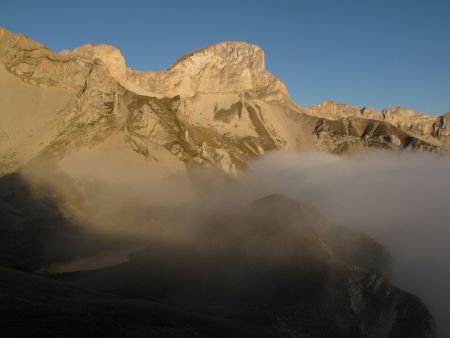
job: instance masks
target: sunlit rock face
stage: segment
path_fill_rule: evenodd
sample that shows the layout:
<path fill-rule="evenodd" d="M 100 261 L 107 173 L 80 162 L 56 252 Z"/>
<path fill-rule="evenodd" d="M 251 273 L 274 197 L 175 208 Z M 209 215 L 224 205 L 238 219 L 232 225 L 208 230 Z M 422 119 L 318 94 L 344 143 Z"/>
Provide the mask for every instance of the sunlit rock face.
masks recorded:
<path fill-rule="evenodd" d="M 369 107 L 365 107 L 361 109 L 347 104 L 340 104 L 330 101 L 326 101 L 314 106 L 302 110 L 305 112 L 312 115 L 334 120 L 361 118 L 385 122 L 415 137 L 431 144 L 434 144 L 448 151 L 449 131 L 446 122 L 446 117 L 448 113 L 441 116 L 431 116 L 418 113 L 408 108 L 396 107 L 386 108 L 381 111 L 377 111 Z"/>
<path fill-rule="evenodd" d="M 119 49 L 106 45 L 93 46 L 88 44 L 71 51 L 62 51 L 59 55 L 69 56 L 74 55 L 91 60 L 97 58 L 103 61 L 107 67 L 110 74 L 124 86 L 132 90 L 154 96 L 165 97 L 176 96 L 189 97 L 199 93 L 237 93 L 249 90 L 258 90 L 275 99 L 281 100 L 288 95 L 287 90 L 282 82 L 265 70 L 264 52 L 260 47 L 242 42 L 222 42 L 188 54 L 176 61 L 168 70 L 160 72 L 142 72 L 126 68 L 125 60 Z"/>
<path fill-rule="evenodd" d="M 183 97 L 189 97 L 199 93 L 237 93 L 249 90 L 258 90 L 263 92 L 267 95 L 280 100 L 287 95 L 287 91 L 283 83 L 265 70 L 264 59 L 264 53 L 260 47 L 240 42 L 223 42 L 186 55 L 180 59 L 165 72 L 139 72 L 128 70 L 126 79 L 131 85 L 135 85 L 157 95 L 164 96 L 172 96 L 179 95 Z"/>
<path fill-rule="evenodd" d="M 215 167 L 227 173 L 237 173 L 245 169 L 247 161 L 273 150 L 298 151 L 322 151 L 336 153 L 362 151 L 367 148 L 406 149 L 429 151 L 447 150 L 449 146 L 448 116 L 432 117 L 401 108 L 392 108 L 379 112 L 369 108 L 360 109 L 347 105 L 325 102 L 312 108 L 302 108 L 291 101 L 283 83 L 265 69 L 264 52 L 260 47 L 242 42 L 223 42 L 185 55 L 164 72 L 141 72 L 128 69 L 120 51 L 112 46 L 102 45 L 97 46 L 85 45 L 72 51 L 53 52 L 42 45 L 23 36 L 0 29 L 0 118 L 1 122 L 0 171 L 4 173 L 13 171 L 29 161 L 45 154 L 62 158 L 72 153 L 92 149 L 105 142 L 113 143 L 139 155 L 143 165 L 158 166 L 180 162 L 181 167 L 204 166 Z"/>

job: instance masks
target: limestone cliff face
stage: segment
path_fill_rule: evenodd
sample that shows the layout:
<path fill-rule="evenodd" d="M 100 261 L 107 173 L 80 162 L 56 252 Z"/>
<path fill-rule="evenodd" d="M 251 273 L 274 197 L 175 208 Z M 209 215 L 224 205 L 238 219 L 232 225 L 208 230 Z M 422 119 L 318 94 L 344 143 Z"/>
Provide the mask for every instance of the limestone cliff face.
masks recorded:
<path fill-rule="evenodd" d="M 139 73 L 131 71 L 128 74 L 130 81 L 138 84 L 159 95 L 171 95 L 192 96 L 198 93 L 237 93 L 249 90 L 260 91 L 274 99 L 281 99 L 288 94 L 283 83 L 265 70 L 264 53 L 260 47 L 240 42 L 224 42 L 186 55 L 180 59 L 165 72 L 157 73 Z"/>
<path fill-rule="evenodd" d="M 100 59 L 104 62 L 112 76 L 125 87 L 143 94 L 160 97 L 169 97 L 179 95 L 183 97 L 190 97 L 198 93 L 237 93 L 247 90 L 258 91 L 265 94 L 265 99 L 280 100 L 288 96 L 287 90 L 282 82 L 265 70 L 264 52 L 260 47 L 241 42 L 223 42 L 188 54 L 176 61 L 168 70 L 161 72 L 141 72 L 126 68 L 125 61 L 119 50 L 111 46 L 103 45 L 96 46 L 86 45 L 71 51 L 63 51 L 59 55 L 77 55 L 92 60 L 96 58 Z"/>
<path fill-rule="evenodd" d="M 54 53 L 39 43 L 33 41 L 21 35 L 11 33 L 0 27 L 0 61 L 6 68 L 10 72 L 17 76 L 23 81 L 30 84 L 41 87 L 58 86 L 66 88 L 80 88 L 84 83 L 89 70 L 89 62 L 82 58 L 78 58 L 73 55 L 59 55 Z"/>
<path fill-rule="evenodd" d="M 86 45 L 71 51 L 63 51 L 57 54 L 28 38 L 0 29 L 0 136 L 3 141 L 0 147 L 0 173 L 13 171 L 34 158 L 50 155 L 61 159 L 74 153 L 94 150 L 101 144 L 132 152 L 147 166 L 173 167 L 176 162 L 188 170 L 192 166 L 212 166 L 228 173 L 236 173 L 245 168 L 247 161 L 273 150 L 298 151 L 323 151 L 337 153 L 360 151 L 372 147 L 398 150 L 405 149 L 432 151 L 448 150 L 450 146 L 449 114 L 439 117 L 426 116 L 403 108 L 393 108 L 378 112 L 369 108 L 358 109 L 352 106 L 326 102 L 312 108 L 301 108 L 290 100 L 285 85 L 265 69 L 264 52 L 260 47 L 242 42 L 224 42 L 187 54 L 163 72 L 138 72 L 127 68 L 123 57 L 118 49 L 105 45 L 94 46 Z"/>
<path fill-rule="evenodd" d="M 368 107 L 364 107 L 360 109 L 347 104 L 340 104 L 330 101 L 325 101 L 315 106 L 303 109 L 304 112 L 308 114 L 334 120 L 361 118 L 385 122 L 409 134 L 446 150 L 450 149 L 449 144 L 450 129 L 447 126 L 447 121 L 449 118 L 449 113 L 439 116 L 431 116 L 418 113 L 410 109 L 399 107 L 386 108 L 380 112 Z"/>
<path fill-rule="evenodd" d="M 126 65 L 125 60 L 121 53 L 118 49 L 108 45 L 100 45 L 94 46 L 87 44 L 72 51 L 63 50 L 59 54 L 68 56 L 72 55 L 79 56 L 83 58 L 87 59 L 91 62 L 96 59 L 99 59 L 103 61 L 108 69 L 109 73 L 118 81 L 122 80 L 126 72 Z"/>

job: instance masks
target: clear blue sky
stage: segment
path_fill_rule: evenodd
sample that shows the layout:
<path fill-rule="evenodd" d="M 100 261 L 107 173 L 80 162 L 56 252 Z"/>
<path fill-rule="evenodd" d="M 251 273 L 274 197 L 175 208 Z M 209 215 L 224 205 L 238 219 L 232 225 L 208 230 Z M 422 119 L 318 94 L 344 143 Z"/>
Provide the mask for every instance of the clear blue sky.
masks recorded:
<path fill-rule="evenodd" d="M 163 70 L 185 53 L 224 40 L 236 40 L 259 44 L 266 51 L 266 67 L 285 82 L 293 99 L 302 106 L 309 106 L 324 100 L 330 100 L 377 108 L 399 105 L 434 114 L 450 111 L 450 0 L 346 0 L 314 1 L 288 0 L 266 1 L 241 0 L 201 1 L 192 0 L 178 1 L 78 1 L 40 1 L 0 0 L 0 25 L 12 31 L 22 33 L 46 45 L 53 50 L 71 49 L 86 43 L 107 43 L 120 48 L 131 68 L 142 70 Z"/>

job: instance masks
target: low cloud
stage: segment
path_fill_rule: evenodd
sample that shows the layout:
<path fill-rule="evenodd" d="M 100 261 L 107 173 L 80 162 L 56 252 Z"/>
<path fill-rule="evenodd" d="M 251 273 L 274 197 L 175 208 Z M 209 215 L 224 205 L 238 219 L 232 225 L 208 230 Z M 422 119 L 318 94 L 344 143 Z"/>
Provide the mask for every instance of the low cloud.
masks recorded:
<path fill-rule="evenodd" d="M 98 163 L 91 159 L 83 168 L 94 168 L 97 174 L 87 180 L 89 173 L 78 176 L 61 172 L 56 175 L 47 171 L 31 170 L 35 178 L 38 172 L 41 180 L 56 183 L 59 191 L 64 186 L 64 198 L 83 219 L 83 223 L 98 230 L 162 241 L 208 243 L 208 232 L 203 221 L 217 215 L 224 219 L 245 204 L 271 194 L 284 195 L 317 208 L 333 224 L 344 225 L 367 233 L 386 247 L 394 257 L 393 282 L 399 287 L 419 296 L 427 305 L 437 321 L 439 337 L 450 337 L 449 317 L 450 311 L 450 295 L 447 289 L 450 284 L 450 158 L 436 154 L 376 152 L 346 156 L 313 153 L 307 154 L 297 154 L 274 152 L 252 162 L 248 171 L 242 175 L 232 178 L 209 172 L 164 176 L 150 174 L 151 170 L 129 170 L 124 162 L 114 168 L 118 177 L 111 177 L 103 183 L 99 174 L 109 167 L 100 159 Z M 228 238 L 222 243 L 215 242 L 211 245 L 232 247 L 233 240 L 245 240 L 249 234 L 235 226 L 227 234 Z M 270 257 L 271 251 L 260 245 L 257 249 Z M 259 244 L 270 243 L 267 237 Z M 286 231 L 286 236 L 292 236 L 292 232 Z M 202 250 L 210 247 L 200 244 Z M 215 228 L 220 232 L 224 228 Z"/>
<path fill-rule="evenodd" d="M 274 153 L 252 163 L 249 173 L 242 178 L 244 192 L 255 196 L 278 192 L 317 207 L 332 223 L 346 225 L 365 232 L 384 245 L 391 253 L 394 259 L 393 282 L 403 289 L 419 296 L 427 304 L 437 321 L 439 337 L 450 337 L 450 294 L 448 290 L 450 283 L 450 157 L 434 154 L 412 153 L 373 152 L 351 156 L 338 156 L 323 154 L 300 154 Z"/>

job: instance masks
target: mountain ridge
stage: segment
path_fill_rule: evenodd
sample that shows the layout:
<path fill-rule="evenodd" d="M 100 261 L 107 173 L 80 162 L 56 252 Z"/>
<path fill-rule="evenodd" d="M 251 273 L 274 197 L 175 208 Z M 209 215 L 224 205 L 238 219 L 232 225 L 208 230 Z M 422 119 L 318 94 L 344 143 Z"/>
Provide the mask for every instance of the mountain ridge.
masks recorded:
<path fill-rule="evenodd" d="M 142 162 L 150 166 L 167 160 L 167 167 L 179 166 L 177 162 L 188 168 L 194 166 L 210 166 L 232 174 L 244 170 L 248 161 L 269 151 L 278 150 L 293 152 L 304 151 L 322 151 L 334 153 L 356 152 L 371 148 L 378 148 L 398 150 L 404 149 L 439 152 L 450 149 L 449 113 L 439 117 L 427 116 L 401 108 L 386 109 L 379 113 L 374 110 L 327 102 L 308 108 L 302 108 L 292 101 L 284 84 L 265 69 L 263 50 L 259 46 L 238 42 L 223 42 L 186 54 L 164 72 L 139 72 L 126 68 L 126 62 L 118 49 L 105 45 L 94 46 L 85 45 L 72 51 L 53 52 L 41 44 L 20 35 L 0 29 L 0 85 L 4 92 L 0 99 L 4 107 L 0 113 L 1 130 L 4 143 L 0 147 L 0 161 L 3 173 L 12 172 L 34 159 L 54 155 L 60 159 L 75 152 L 91 151 L 104 142 L 112 148 L 127 148 L 140 156 Z M 21 92 L 24 102 L 35 96 L 36 103 L 25 107 L 11 98 Z M 31 128 L 24 130 L 19 115 Z"/>

